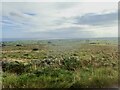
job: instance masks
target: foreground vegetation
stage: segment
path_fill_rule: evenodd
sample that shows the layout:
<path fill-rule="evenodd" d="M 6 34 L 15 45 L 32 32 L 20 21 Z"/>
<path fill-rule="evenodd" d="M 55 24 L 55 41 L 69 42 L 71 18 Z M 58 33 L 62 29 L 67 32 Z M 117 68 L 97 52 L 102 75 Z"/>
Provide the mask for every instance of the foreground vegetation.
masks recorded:
<path fill-rule="evenodd" d="M 111 39 L 110 42 L 105 40 L 89 40 L 56 40 L 50 41 L 29 41 L 6 42 L 2 43 L 2 54 L 3 82 L 3 88 L 77 88 L 104 87 L 112 87 L 113 85 L 117 85 L 118 81 L 118 52 L 117 45 L 116 43 L 112 43 Z"/>

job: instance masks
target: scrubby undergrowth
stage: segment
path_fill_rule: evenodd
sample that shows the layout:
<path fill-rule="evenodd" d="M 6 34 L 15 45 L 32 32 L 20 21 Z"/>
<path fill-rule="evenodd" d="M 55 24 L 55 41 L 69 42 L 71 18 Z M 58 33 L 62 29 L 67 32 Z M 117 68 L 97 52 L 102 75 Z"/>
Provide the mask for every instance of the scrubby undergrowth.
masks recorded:
<path fill-rule="evenodd" d="M 28 47 L 28 48 L 23 46 L 25 45 L 18 46 L 13 49 L 13 47 L 11 46 L 7 46 L 3 48 L 3 59 L 7 59 L 2 61 L 3 75 L 3 88 L 89 88 L 94 87 L 92 88 L 99 87 L 99 88 L 106 87 L 111 87 L 112 85 L 116 85 L 118 82 L 118 57 L 117 46 L 109 45 L 94 45 L 84 44 L 80 46 L 78 45 L 80 44 L 76 44 L 77 47 L 68 46 L 62 47 L 64 46 L 58 46 L 52 45 L 52 42 L 47 46 L 43 48 L 40 47 L 44 47 L 42 45 L 38 46 L 37 45 L 37 49 L 33 50 L 34 45 Z M 19 60 L 19 59 L 30 59 L 27 61 L 28 60 L 21 62 Z M 13 59 L 17 59 L 15 61 L 9 60 L 7 60 L 9 58 Z M 28 51 L 23 51 L 23 49 L 25 49 Z M 8 48 L 11 47 L 10 49 Z M 16 50 L 19 49 L 18 51 Z"/>

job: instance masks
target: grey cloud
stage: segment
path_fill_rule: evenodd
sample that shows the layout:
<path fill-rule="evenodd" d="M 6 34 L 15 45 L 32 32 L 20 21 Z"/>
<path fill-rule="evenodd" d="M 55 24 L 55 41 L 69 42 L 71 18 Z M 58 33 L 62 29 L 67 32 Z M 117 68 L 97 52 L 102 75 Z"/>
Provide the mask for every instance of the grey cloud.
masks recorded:
<path fill-rule="evenodd" d="M 46 39 L 55 38 L 80 38 L 91 37 L 95 36 L 92 34 L 95 34 L 91 31 L 87 31 L 83 29 L 85 28 L 70 27 L 71 28 L 66 28 L 58 29 L 54 31 L 51 30 L 46 32 L 42 32 L 38 33 L 40 32 L 32 33 L 33 37 L 35 33 L 36 38 L 37 37 L 40 36 L 38 37 Z"/>
<path fill-rule="evenodd" d="M 68 2 L 70 3 L 66 2 L 60 2 L 62 3 L 57 2 L 53 5 L 58 9 L 64 9 L 72 7 L 79 4 L 80 3 L 72 2 Z"/>
<path fill-rule="evenodd" d="M 27 12 L 28 13 L 23 13 L 30 16 L 35 16 L 36 14 L 37 13 L 33 13 Z"/>
<path fill-rule="evenodd" d="M 31 15 L 29 15 L 19 11 L 11 11 L 13 12 L 9 12 L 10 17 L 9 15 L 9 17 L 14 18 L 17 20 L 17 19 L 21 21 L 23 20 L 27 20 L 31 19 Z M 32 12 L 31 14 L 33 15 Z"/>
<path fill-rule="evenodd" d="M 76 24 L 81 24 L 94 25 L 106 25 L 113 24 L 116 20 L 117 22 L 117 17 L 118 13 L 116 12 L 113 13 L 101 14 L 99 14 L 89 13 L 85 15 L 80 17 L 76 17 L 75 19 L 76 23 L 75 21 Z"/>
<path fill-rule="evenodd" d="M 25 18 L 22 14 L 15 12 L 10 12 L 9 14 L 14 17 Z"/>

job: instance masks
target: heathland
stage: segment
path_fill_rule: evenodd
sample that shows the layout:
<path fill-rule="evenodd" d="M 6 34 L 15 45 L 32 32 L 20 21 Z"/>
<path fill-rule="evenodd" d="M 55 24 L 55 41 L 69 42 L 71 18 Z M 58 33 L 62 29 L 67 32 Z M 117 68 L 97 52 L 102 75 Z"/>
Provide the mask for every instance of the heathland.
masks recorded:
<path fill-rule="evenodd" d="M 45 40 L 23 40 L 11 41 L 1 42 L 1 46 L 0 47 L 2 48 L 1 52 L 2 60 L 1 58 L 2 66 L 2 87 L 5 88 L 77 88 L 104 87 L 111 87 L 118 84 L 118 53 L 119 55 L 118 48 L 118 43 L 116 38 L 99 38 L 95 39 L 67 39 Z"/>

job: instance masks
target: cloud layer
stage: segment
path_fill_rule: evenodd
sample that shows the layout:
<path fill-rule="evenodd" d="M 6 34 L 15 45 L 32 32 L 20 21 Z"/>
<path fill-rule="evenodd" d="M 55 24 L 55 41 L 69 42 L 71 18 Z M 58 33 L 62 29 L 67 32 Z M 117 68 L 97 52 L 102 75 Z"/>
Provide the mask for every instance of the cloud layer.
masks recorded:
<path fill-rule="evenodd" d="M 83 3 L 81 2 L 77 3 L 71 2 L 73 3 L 67 2 L 62 2 L 56 3 L 58 2 L 53 2 L 47 3 L 49 2 L 43 3 L 45 2 L 38 3 L 22 2 L 16 3 L 18 2 L 4 2 L 2 6 L 3 10 L 2 11 L 2 21 L 1 21 L 3 28 L 3 37 L 6 38 L 37 38 L 41 39 L 60 38 L 82 38 L 101 37 L 116 37 L 118 32 L 117 25 L 117 13 L 118 15 L 117 8 L 117 3 L 104 3 L 106 2 L 100 3 L 89 3 L 85 2 Z"/>

